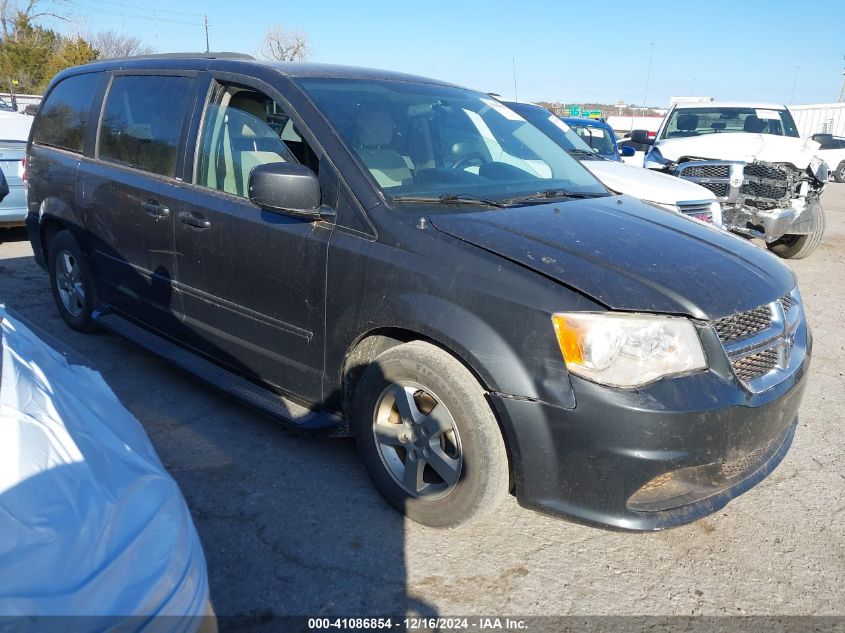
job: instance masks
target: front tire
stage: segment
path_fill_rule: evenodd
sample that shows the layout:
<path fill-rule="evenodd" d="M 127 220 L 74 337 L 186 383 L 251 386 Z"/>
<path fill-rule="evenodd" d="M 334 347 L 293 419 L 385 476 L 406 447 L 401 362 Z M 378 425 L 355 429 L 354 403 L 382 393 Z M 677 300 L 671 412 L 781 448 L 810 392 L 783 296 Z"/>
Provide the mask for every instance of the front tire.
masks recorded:
<path fill-rule="evenodd" d="M 845 183 L 845 160 L 843 160 L 836 169 L 833 173 L 834 180 L 839 183 Z"/>
<path fill-rule="evenodd" d="M 71 329 L 83 332 L 95 331 L 97 327 L 92 317 L 94 303 L 94 287 L 87 261 L 73 236 L 66 229 L 57 233 L 52 239 L 48 247 L 48 267 L 50 275 L 51 287 L 56 304 L 63 319 Z"/>
<path fill-rule="evenodd" d="M 786 235 L 775 241 L 766 245 L 768 249 L 780 257 L 786 259 L 800 259 L 805 258 L 811 254 L 818 246 L 821 243 L 826 225 L 826 221 L 823 209 L 819 205 L 818 212 L 814 219 L 811 232 L 805 235 Z"/>
<path fill-rule="evenodd" d="M 509 493 L 509 472 L 506 448 L 496 420 L 486 400 L 484 391 L 469 371 L 453 357 L 431 344 L 417 341 L 396 346 L 382 353 L 364 371 L 353 398 L 353 427 L 359 452 L 376 487 L 397 510 L 416 522 L 432 527 L 453 527 L 476 519 L 494 510 Z"/>

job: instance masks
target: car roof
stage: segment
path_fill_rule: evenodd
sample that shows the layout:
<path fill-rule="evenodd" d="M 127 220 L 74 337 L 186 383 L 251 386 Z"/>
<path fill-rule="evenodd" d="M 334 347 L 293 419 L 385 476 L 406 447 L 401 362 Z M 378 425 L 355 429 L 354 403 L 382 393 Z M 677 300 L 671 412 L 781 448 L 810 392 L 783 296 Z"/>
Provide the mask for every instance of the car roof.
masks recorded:
<path fill-rule="evenodd" d="M 101 61 L 70 68 L 62 72 L 60 76 L 96 71 L 106 71 L 118 69 L 180 69 L 195 70 L 218 69 L 237 70 L 248 73 L 249 67 L 260 66 L 273 69 L 285 76 L 292 78 L 338 78 L 372 80 L 385 80 L 432 84 L 453 87 L 459 87 L 454 84 L 430 78 L 394 71 L 334 64 L 257 60 L 249 56 L 238 53 L 176 53 L 122 58 Z"/>
<path fill-rule="evenodd" d="M 688 102 L 675 104 L 675 109 L 703 108 L 756 108 L 774 110 L 785 110 L 787 107 L 781 104 L 757 102 L 727 101 L 703 101 L 699 102 Z"/>
<path fill-rule="evenodd" d="M 611 129 L 609 125 L 604 121 L 598 119 L 583 117 L 561 117 L 565 122 L 569 124 L 578 124 L 596 127 L 600 127 L 604 128 Z"/>

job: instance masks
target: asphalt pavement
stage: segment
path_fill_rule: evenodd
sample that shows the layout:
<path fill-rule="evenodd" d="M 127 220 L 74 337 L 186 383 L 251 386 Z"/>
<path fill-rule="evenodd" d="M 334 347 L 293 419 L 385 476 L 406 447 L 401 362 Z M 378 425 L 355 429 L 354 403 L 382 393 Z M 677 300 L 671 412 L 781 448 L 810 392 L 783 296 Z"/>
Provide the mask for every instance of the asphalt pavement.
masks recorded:
<path fill-rule="evenodd" d="M 482 522 L 452 531 L 427 529 L 403 520 L 384 502 L 369 481 L 350 439 L 316 439 L 291 432 L 119 337 L 103 333 L 84 335 L 67 329 L 54 307 L 46 274 L 36 265 L 22 229 L 0 234 L 0 301 L 85 356 L 145 427 L 165 466 L 179 483 L 193 515 L 207 556 L 212 598 L 218 614 L 251 616 L 357 614 L 491 615 L 584 614 L 679 615 L 845 615 L 845 415 L 845 185 L 831 183 L 823 197 L 829 227 L 822 245 L 808 259 L 788 262 L 797 274 L 815 339 L 815 355 L 794 444 L 786 459 L 768 479 L 709 518 L 665 532 L 642 534 L 618 533 L 580 526 L 524 510 L 511 497 L 497 513 Z"/>

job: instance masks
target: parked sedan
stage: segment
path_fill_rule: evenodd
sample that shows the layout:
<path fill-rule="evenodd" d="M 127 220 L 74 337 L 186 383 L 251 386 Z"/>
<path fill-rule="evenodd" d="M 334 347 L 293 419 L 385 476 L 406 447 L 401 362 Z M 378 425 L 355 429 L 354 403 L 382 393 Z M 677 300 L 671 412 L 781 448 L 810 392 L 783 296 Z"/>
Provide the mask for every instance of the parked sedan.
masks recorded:
<path fill-rule="evenodd" d="M 25 156 L 26 145 L 33 117 L 14 112 L 0 111 L 0 167 L 8 184 L 9 192 L 0 205 L 0 229 L 23 225 L 27 211 L 27 200 L 24 182 L 25 172 L 22 160 Z"/>
<path fill-rule="evenodd" d="M 606 159 L 585 143 L 581 136 L 572 129 L 560 118 L 541 106 L 526 103 L 506 102 L 507 106 L 544 132 L 594 174 L 602 183 L 615 192 L 630 195 L 666 209 L 682 213 L 700 220 L 721 226 L 721 208 L 713 193 L 701 186 L 684 180 Z"/>

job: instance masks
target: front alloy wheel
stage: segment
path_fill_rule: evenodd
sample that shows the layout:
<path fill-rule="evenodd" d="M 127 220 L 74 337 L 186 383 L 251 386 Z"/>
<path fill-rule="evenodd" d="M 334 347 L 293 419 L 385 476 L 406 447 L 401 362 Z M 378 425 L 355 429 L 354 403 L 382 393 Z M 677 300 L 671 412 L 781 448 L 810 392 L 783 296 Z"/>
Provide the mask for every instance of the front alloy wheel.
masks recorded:
<path fill-rule="evenodd" d="M 452 416 L 445 405 L 434 394 L 415 383 L 396 383 L 386 388 L 381 395 L 375 408 L 373 424 L 373 433 L 381 461 L 394 479 L 409 495 L 416 496 L 440 497 L 449 493 L 459 481 L 463 460 L 459 433 Z"/>
<path fill-rule="evenodd" d="M 433 527 L 453 527 L 477 518 L 495 509 L 509 492 L 510 472 L 504 439 L 481 386 L 465 366 L 443 350 L 427 342 L 414 341 L 395 346 L 382 353 L 366 368 L 357 384 L 352 386 L 352 425 L 359 451 L 369 474 L 377 488 L 394 507 L 412 520 Z"/>

